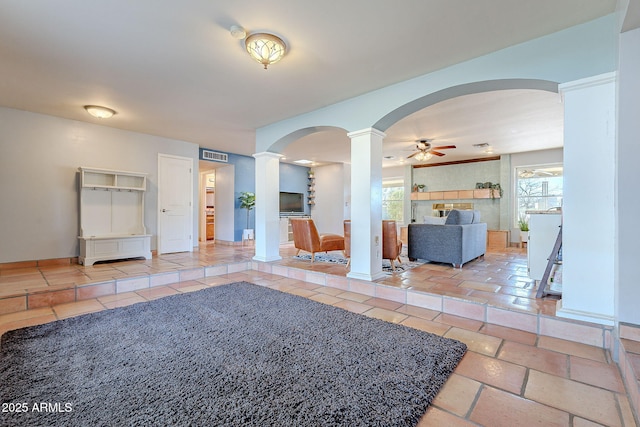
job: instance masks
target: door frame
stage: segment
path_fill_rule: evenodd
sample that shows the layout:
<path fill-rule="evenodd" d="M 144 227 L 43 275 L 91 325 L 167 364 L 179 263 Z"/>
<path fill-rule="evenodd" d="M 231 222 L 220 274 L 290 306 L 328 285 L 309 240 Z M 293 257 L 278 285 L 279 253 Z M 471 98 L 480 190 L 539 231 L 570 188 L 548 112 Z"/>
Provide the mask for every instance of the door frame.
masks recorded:
<path fill-rule="evenodd" d="M 214 169 L 199 170 L 199 181 L 198 197 L 199 205 L 197 218 L 198 228 L 198 234 L 197 238 L 198 242 L 209 242 L 206 238 L 206 229 L 207 217 L 206 213 L 207 205 L 206 201 L 207 195 L 206 191 L 207 185 L 207 175 L 215 174 L 217 169 L 213 168 Z M 215 192 L 214 195 L 214 209 L 216 204 Z M 215 230 L 214 232 L 214 241 L 215 239 Z"/>

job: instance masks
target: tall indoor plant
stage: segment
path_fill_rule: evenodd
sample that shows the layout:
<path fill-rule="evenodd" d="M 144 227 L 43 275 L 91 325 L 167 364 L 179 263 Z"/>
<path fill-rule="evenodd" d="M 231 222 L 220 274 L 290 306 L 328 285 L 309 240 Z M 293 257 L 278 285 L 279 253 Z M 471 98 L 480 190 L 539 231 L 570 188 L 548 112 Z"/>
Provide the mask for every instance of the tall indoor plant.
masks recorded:
<path fill-rule="evenodd" d="M 518 226 L 520 230 L 520 241 L 523 242 L 528 242 L 529 227 L 528 220 L 526 216 L 520 216 L 519 220 L 518 221 Z"/>
<path fill-rule="evenodd" d="M 249 234 L 253 235 L 253 229 L 249 229 L 250 221 L 250 214 L 251 210 L 255 207 L 255 194 L 251 192 L 241 192 L 238 198 L 240 202 L 240 209 L 247 209 L 247 225 L 245 230 L 252 230 Z M 246 232 L 242 234 L 247 234 Z"/>

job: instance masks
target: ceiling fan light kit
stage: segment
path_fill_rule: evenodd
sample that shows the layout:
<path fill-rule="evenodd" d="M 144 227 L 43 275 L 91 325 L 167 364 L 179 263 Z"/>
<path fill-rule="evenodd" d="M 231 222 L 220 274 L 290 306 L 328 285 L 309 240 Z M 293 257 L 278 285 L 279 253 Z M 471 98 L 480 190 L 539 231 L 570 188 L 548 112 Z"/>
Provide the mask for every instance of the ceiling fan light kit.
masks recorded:
<path fill-rule="evenodd" d="M 432 158 L 433 156 L 430 152 L 420 151 L 414 157 L 415 160 L 420 161 L 426 161 Z"/>
<path fill-rule="evenodd" d="M 115 110 L 105 107 L 94 105 L 85 105 L 84 108 L 89 114 L 96 118 L 101 119 L 106 119 L 111 117 L 116 114 Z"/>
<path fill-rule="evenodd" d="M 455 145 L 441 146 L 433 147 L 431 143 L 434 139 L 421 139 L 416 141 L 416 152 L 408 156 L 407 159 L 411 159 L 412 158 L 420 162 L 430 160 L 434 155 L 441 157 L 446 154 L 435 150 L 454 149 L 457 147 Z"/>

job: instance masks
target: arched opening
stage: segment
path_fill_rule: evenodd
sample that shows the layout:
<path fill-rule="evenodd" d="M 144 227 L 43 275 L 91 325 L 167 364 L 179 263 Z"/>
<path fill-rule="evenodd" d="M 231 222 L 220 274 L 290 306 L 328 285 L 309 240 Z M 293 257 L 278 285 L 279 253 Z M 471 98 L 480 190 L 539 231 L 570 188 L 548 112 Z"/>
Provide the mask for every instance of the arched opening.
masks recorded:
<path fill-rule="evenodd" d="M 466 95 L 502 90 L 517 89 L 527 89 L 548 91 L 558 93 L 558 83 L 543 80 L 523 79 L 502 79 L 500 80 L 495 80 L 475 82 L 454 86 L 425 95 L 403 105 L 390 112 L 376 122 L 372 127 L 385 132 L 390 127 L 403 118 L 427 107 L 446 100 Z"/>

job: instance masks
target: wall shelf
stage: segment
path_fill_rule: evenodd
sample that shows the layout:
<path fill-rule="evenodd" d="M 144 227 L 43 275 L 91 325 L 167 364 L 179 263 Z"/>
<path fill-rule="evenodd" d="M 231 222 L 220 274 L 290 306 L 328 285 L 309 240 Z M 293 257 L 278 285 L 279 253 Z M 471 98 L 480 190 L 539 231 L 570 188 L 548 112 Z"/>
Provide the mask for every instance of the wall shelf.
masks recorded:
<path fill-rule="evenodd" d="M 82 188 L 102 189 L 109 190 L 146 191 L 146 175 L 133 172 L 117 171 L 102 169 L 80 167 L 81 179 L 80 184 Z"/>
<path fill-rule="evenodd" d="M 309 171 L 308 178 L 308 193 L 307 204 L 311 207 L 315 205 L 315 176 L 313 172 L 314 171 Z"/>
<path fill-rule="evenodd" d="M 473 190 L 456 190 L 442 191 L 420 192 L 412 192 L 410 197 L 413 201 L 436 200 L 449 200 L 472 199 L 500 199 L 500 190 L 493 190 L 493 197 L 491 193 L 492 189 L 475 189 Z"/>

